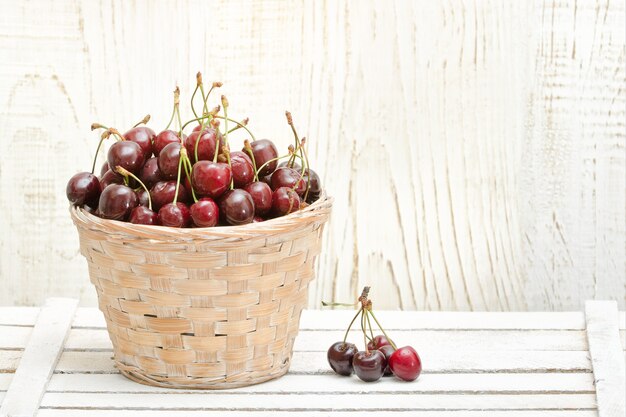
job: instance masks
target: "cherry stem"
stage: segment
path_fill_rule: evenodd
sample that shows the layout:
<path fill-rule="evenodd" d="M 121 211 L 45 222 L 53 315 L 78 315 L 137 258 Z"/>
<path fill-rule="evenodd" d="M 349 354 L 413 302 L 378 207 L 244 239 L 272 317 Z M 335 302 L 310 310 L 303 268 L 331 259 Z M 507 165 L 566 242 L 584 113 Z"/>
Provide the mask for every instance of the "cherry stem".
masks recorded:
<path fill-rule="evenodd" d="M 308 172 L 308 163 L 306 167 L 307 171 L 305 171 L 305 159 L 301 155 L 297 155 L 297 152 L 299 148 L 302 154 L 301 148 L 302 149 L 305 143 L 305 138 L 303 138 L 300 143 L 299 147 L 294 151 L 294 154 L 300 158 L 303 166 L 302 166 L 299 179 L 298 180 L 292 189 L 294 192 L 300 182 L 303 178 L 305 172 Z M 308 177 L 306 194 L 308 194 L 308 189 L 310 181 L 310 174 Z M 294 162 L 295 162 L 295 155 L 293 158 Z M 293 168 L 293 163 L 292 166 Z M 306 197 L 305 200 L 306 202 Z"/>
<path fill-rule="evenodd" d="M 210 119 L 208 120 L 215 118 L 222 119 L 226 119 L 224 118 L 226 117 L 215 114 L 207 113 L 209 114 L 206 114 L 201 117 L 197 117 L 188 121 L 182 126 L 181 131 L 194 121 L 200 121 L 204 119 Z M 256 140 L 252 132 L 244 125 L 240 122 L 236 120 L 229 118 L 228 117 L 228 121 L 235 123 L 248 132 L 251 136 L 253 140 Z"/>
<path fill-rule="evenodd" d="M 150 120 L 151 116 L 148 114 L 140 121 L 133 126 L 133 128 L 135 128 L 140 125 L 143 124 L 148 124 L 146 123 Z"/>
<path fill-rule="evenodd" d="M 322 306 L 326 307 L 330 307 L 339 306 L 353 307 L 358 303 L 351 303 L 353 304 L 347 303 L 343 303 L 329 302 L 321 301 Z"/>
<path fill-rule="evenodd" d="M 121 135 L 117 129 L 113 128 L 109 128 L 108 130 L 109 132 L 117 137 L 119 141 L 125 141 L 126 139 Z"/>
<path fill-rule="evenodd" d="M 197 84 L 196 87 L 193 92 L 191 98 L 190 103 L 192 111 L 195 117 L 198 118 L 197 112 L 196 111 L 194 107 L 194 99 L 199 87 Z"/>
<path fill-rule="evenodd" d="M 369 313 L 372 317 L 380 329 L 391 345 L 394 349 L 395 350 L 397 350 L 397 347 L 393 341 L 389 338 L 387 334 L 383 328 L 380 324 L 373 312 L 371 308 L 371 307 L 367 310 L 369 310 Z"/>
<path fill-rule="evenodd" d="M 365 314 L 366 314 L 364 310 L 363 313 L 361 316 L 361 328 L 363 333 L 364 339 L 365 351 L 367 355 L 369 352 L 368 346 L 367 345 L 367 341 L 369 338 L 365 329 L 364 320 Z"/>
<path fill-rule="evenodd" d="M 305 146 L 301 146 L 301 156 L 303 155 L 304 156 L 304 160 L 303 165 L 306 164 L 307 182 L 307 187 L 304 196 L 304 202 L 307 199 L 310 189 L 311 178 L 309 161 L 308 159 L 308 155 L 306 151 Z M 303 171 L 304 173 L 304 169 L 303 167 Z M 304 142 L 304 137 L 303 140 Z"/>
<path fill-rule="evenodd" d="M 191 191 L 194 202 L 197 202 L 198 200 L 195 194 L 192 183 L 191 182 L 191 172 L 193 168 L 192 167 L 191 162 L 189 158 L 185 158 L 184 166 L 186 175 L 190 185 L 191 185 Z"/>
<path fill-rule="evenodd" d="M 300 141 L 294 125 L 291 113 L 287 110 L 285 113 L 287 120 L 288 123 L 291 128 L 294 135 L 295 147 L 295 152 L 297 151 L 299 146 L 300 146 Z M 295 160 L 294 156 L 289 161 L 289 166 L 292 167 Z"/>
<path fill-rule="evenodd" d="M 199 143 L 201 138 L 205 133 L 204 129 L 208 120 L 203 120 L 201 124 L 201 127 L 198 133 L 194 146 L 194 156 L 196 163 L 198 160 L 198 153 Z M 182 140 L 182 128 L 181 130 L 181 142 Z"/>
<path fill-rule="evenodd" d="M 369 316 L 368 310 L 366 309 L 364 310 L 368 326 L 372 340 L 374 340 L 374 336 L 372 327 L 371 322 Z"/>
<path fill-rule="evenodd" d="M 363 309 L 362 308 L 358 310 L 356 314 L 351 321 L 346 331 L 344 336 L 343 343 L 345 345 L 347 338 L 349 332 L 351 328 L 358 316 L 362 313 Z"/>
<path fill-rule="evenodd" d="M 242 120 L 241 124 L 239 124 L 235 127 L 229 130 L 228 132 L 229 134 L 241 128 L 243 124 L 244 125 L 247 125 L 248 121 L 249 123 L 249 118 L 246 118 Z"/>
<path fill-rule="evenodd" d="M 181 144 L 179 159 L 177 175 L 177 181 L 175 190 L 175 194 L 173 202 L 174 205 L 176 205 L 179 191 L 181 175 L 181 169 L 183 161 L 187 156 L 187 153 L 185 148 Z"/>
<path fill-rule="evenodd" d="M 110 132 L 107 130 L 103 132 L 99 141 L 94 158 L 91 173 L 94 174 L 98 155 L 99 152 L 102 144 L 104 140 L 108 138 L 110 136 Z"/>
<path fill-rule="evenodd" d="M 249 156 L 250 156 L 253 166 L 254 173 L 254 177 L 253 179 L 254 181 L 258 181 L 258 172 L 256 168 L 256 163 L 253 151 L 251 147 L 250 142 L 246 139 L 244 142 L 244 149 Z"/>
<path fill-rule="evenodd" d="M 124 176 L 125 180 L 129 176 L 136 180 L 146 192 L 148 196 L 148 207 L 151 211 L 152 209 L 152 203 L 150 193 L 149 191 L 143 182 L 135 175 L 129 171 L 120 166 L 116 166 L 115 171 L 121 175 Z"/>
<path fill-rule="evenodd" d="M 172 112 L 171 117 L 165 129 L 163 130 L 168 130 L 172 123 L 176 114 L 178 114 L 179 120 L 180 122 L 179 102 L 180 104 L 180 90 L 178 86 L 177 85 L 173 93 L 174 95 L 174 103 Z"/>
<path fill-rule="evenodd" d="M 224 138 L 224 149 L 228 164 L 232 172 L 232 167 L 229 148 L 228 137 L 228 122 L 229 120 L 228 115 L 228 111 L 229 103 L 225 95 L 221 95 L 221 101 L 224 112 L 224 128 L 225 132 L 223 136 Z M 230 189 L 234 189 L 234 179 L 231 179 Z M 216 134 L 220 131 L 217 129 Z"/>
<path fill-rule="evenodd" d="M 223 119 L 228 119 L 228 121 L 236 123 L 239 127 L 244 129 L 251 137 L 253 141 L 257 141 L 254 135 L 246 125 L 246 124 L 224 116 L 215 115 L 214 117 L 216 118 Z"/>

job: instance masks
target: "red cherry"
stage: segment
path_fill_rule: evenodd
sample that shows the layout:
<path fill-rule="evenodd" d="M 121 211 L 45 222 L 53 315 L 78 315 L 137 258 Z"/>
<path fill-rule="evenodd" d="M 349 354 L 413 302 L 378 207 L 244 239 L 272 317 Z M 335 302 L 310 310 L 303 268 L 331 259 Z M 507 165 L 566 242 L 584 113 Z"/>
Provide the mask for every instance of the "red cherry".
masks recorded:
<path fill-rule="evenodd" d="M 389 366 L 389 360 L 391 356 L 395 351 L 393 347 L 390 344 L 379 347 L 380 348 L 376 349 L 383 353 L 387 362 L 387 364 L 384 371 L 384 375 L 382 376 L 388 376 L 392 375 L 392 372 Z"/>
<path fill-rule="evenodd" d="M 171 143 L 181 143 L 180 139 L 177 132 L 170 130 L 164 130 L 157 135 L 154 140 L 153 147 L 153 151 L 155 156 L 159 156 L 160 153 L 164 147 Z M 185 138 L 186 140 L 186 135 L 183 134 L 183 144 Z"/>
<path fill-rule="evenodd" d="M 104 190 L 108 185 L 113 184 L 124 184 L 124 181 L 122 176 L 113 172 L 113 171 L 109 170 L 101 177 L 100 182 L 100 186 L 101 190 Z"/>
<path fill-rule="evenodd" d="M 219 209 L 215 201 L 208 197 L 206 198 L 202 198 L 192 205 L 190 208 L 191 217 L 194 225 L 198 227 L 213 227 L 218 223 L 219 217 Z"/>
<path fill-rule="evenodd" d="M 178 175 L 178 169 L 180 158 L 180 151 L 182 146 L 178 141 L 167 145 L 160 151 L 158 158 L 158 167 L 161 173 L 161 176 L 165 179 L 176 179 Z M 181 175 L 184 172 L 181 166 Z"/>
<path fill-rule="evenodd" d="M 138 201 L 137 196 L 131 188 L 124 185 L 112 184 L 104 189 L 100 196 L 98 210 L 100 216 L 106 219 L 121 220 L 127 219 L 133 208 L 137 207 Z"/>
<path fill-rule="evenodd" d="M 260 216 L 256 216 L 256 214 L 253 219 L 253 223 L 258 223 L 263 222 L 266 220 L 262 217 Z"/>
<path fill-rule="evenodd" d="M 273 190 L 283 187 L 295 188 L 296 193 L 301 196 L 305 193 L 306 189 L 306 184 L 301 177 L 301 174 L 293 168 L 285 167 L 279 167 L 272 173 L 271 180 L 271 186 Z"/>
<path fill-rule="evenodd" d="M 278 152 L 276 147 L 273 142 L 267 139 L 260 139 L 262 140 L 257 140 L 250 143 L 252 150 L 257 169 L 258 169 L 268 161 L 277 158 Z M 259 176 L 265 176 L 272 173 L 276 168 L 278 161 L 273 161 L 267 165 L 259 172 Z M 245 148 L 241 150 L 245 153 Z"/>
<path fill-rule="evenodd" d="M 252 198 L 249 193 L 241 189 L 234 189 L 226 192 L 219 200 L 219 209 L 222 220 L 231 225 L 238 225 L 250 223 L 253 221 L 254 215 L 254 203 Z"/>
<path fill-rule="evenodd" d="M 195 190 L 201 195 L 210 197 L 215 199 L 220 196 L 229 188 L 232 176 L 230 167 L 227 164 L 218 162 L 206 161 L 202 160 L 193 165 L 192 174 L 192 183 Z"/>
<path fill-rule="evenodd" d="M 420 357 L 413 347 L 409 346 L 405 346 L 396 350 L 390 357 L 389 362 L 389 366 L 392 372 L 399 378 L 406 381 L 413 381 L 420 375 L 422 368 Z"/>
<path fill-rule="evenodd" d="M 368 342 L 367 346 L 369 350 L 374 350 L 378 349 L 383 346 L 387 345 L 391 345 L 391 344 L 387 338 L 383 335 L 377 335 L 372 340 Z"/>
<path fill-rule="evenodd" d="M 169 203 L 160 208 L 158 212 L 158 219 L 160 224 L 164 226 L 183 228 L 188 226 L 191 218 L 189 208 L 184 203 L 178 202 L 176 204 L 172 203 Z"/>
<path fill-rule="evenodd" d="M 154 225 L 158 225 L 158 214 L 143 205 L 139 205 L 132 210 L 129 218 L 129 222 L 135 224 Z"/>
<path fill-rule="evenodd" d="M 318 174 L 312 169 L 305 170 L 303 178 L 305 185 L 308 183 L 309 185 L 309 191 L 306 200 L 307 203 L 311 204 L 318 199 L 322 191 L 321 180 Z"/>
<path fill-rule="evenodd" d="M 151 188 L 155 184 L 162 179 L 160 171 L 158 165 L 158 160 L 155 156 L 147 160 L 141 170 L 139 176 L 140 180 L 142 181 L 147 188 Z"/>
<path fill-rule="evenodd" d="M 292 188 L 286 187 L 282 187 L 275 190 L 272 195 L 272 214 L 278 217 L 297 211 L 300 207 L 300 199 L 296 192 Z"/>
<path fill-rule="evenodd" d="M 327 352 L 327 359 L 331 367 L 338 375 L 349 376 L 353 373 L 353 357 L 358 351 L 356 345 L 340 341 L 331 345 Z"/>
<path fill-rule="evenodd" d="M 105 161 L 102 166 L 100 172 L 100 177 L 104 176 L 104 175 L 110 168 L 108 164 L 109 163 Z"/>
<path fill-rule="evenodd" d="M 265 183 L 271 187 L 271 175 L 273 174 L 268 174 L 270 175 L 263 176 L 259 176 L 259 180 L 264 183 Z"/>
<path fill-rule="evenodd" d="M 101 191 L 99 179 L 94 174 L 87 172 L 82 172 L 76 174 L 70 178 L 66 187 L 66 195 L 68 199 L 72 204 L 80 206 L 86 204 L 93 207 L 93 206 L 97 205 Z"/>
<path fill-rule="evenodd" d="M 153 210 L 158 212 L 165 204 L 170 203 L 174 200 L 176 185 L 176 181 L 160 181 L 154 185 L 150 191 L 150 194 L 152 198 L 152 202 Z M 180 184 L 178 198 L 178 202 L 187 202 L 189 198 L 189 194 L 184 185 Z"/>
<path fill-rule="evenodd" d="M 262 182 L 254 182 L 245 186 L 244 189 L 246 191 L 250 194 L 254 202 L 255 208 L 255 215 L 262 216 L 266 214 L 271 210 L 272 206 L 272 191 L 270 187 L 266 184 Z"/>
<path fill-rule="evenodd" d="M 115 167 L 120 166 L 134 174 L 137 175 L 141 169 L 145 161 L 142 149 L 137 143 L 128 140 L 124 141 L 120 141 L 113 144 L 110 148 L 107 155 L 107 162 L 111 168 L 115 169 Z"/>
<path fill-rule="evenodd" d="M 123 135 L 126 140 L 137 143 L 141 148 L 145 159 L 149 158 L 152 154 L 152 145 L 156 135 L 154 131 L 148 127 L 143 126 L 133 128 L 128 131 Z"/>
<path fill-rule="evenodd" d="M 372 382 L 378 380 L 383 376 L 386 365 L 386 359 L 382 352 L 377 350 L 373 350 L 368 352 L 362 351 L 355 353 L 352 362 L 355 373 L 360 379 L 366 382 Z"/>
<path fill-rule="evenodd" d="M 198 160 L 213 160 L 215 152 L 217 138 L 220 137 L 220 148 L 224 143 L 220 132 L 217 136 L 215 129 L 206 127 L 201 136 L 199 130 L 199 129 L 191 133 L 184 141 L 184 145 L 192 162 L 195 162 L 195 145 L 198 140 L 198 137 L 200 137 L 198 145 Z"/>
<path fill-rule="evenodd" d="M 236 151 L 230 153 L 231 167 L 234 185 L 237 188 L 242 188 L 253 181 L 254 175 L 254 169 L 249 156 L 242 152 Z"/>
<path fill-rule="evenodd" d="M 136 194 L 138 199 L 138 204 L 141 206 L 148 207 L 149 203 L 148 192 L 146 192 L 143 188 L 139 188 L 141 189 L 135 191 Z"/>

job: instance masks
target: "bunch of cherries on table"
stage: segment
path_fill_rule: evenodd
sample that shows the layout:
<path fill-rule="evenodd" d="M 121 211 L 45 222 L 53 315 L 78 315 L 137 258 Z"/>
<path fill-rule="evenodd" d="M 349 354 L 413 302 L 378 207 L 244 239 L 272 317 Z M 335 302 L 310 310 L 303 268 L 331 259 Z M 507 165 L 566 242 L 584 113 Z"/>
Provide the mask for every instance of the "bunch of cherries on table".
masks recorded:
<path fill-rule="evenodd" d="M 372 309 L 372 302 L 368 299 L 369 287 L 365 287 L 359 299 L 360 309 L 354 317 L 345 333 L 343 341 L 336 342 L 328 349 L 327 358 L 332 369 L 339 375 L 350 376 L 354 372 L 362 381 L 371 382 L 379 380 L 383 376 L 394 375 L 398 378 L 405 381 L 414 381 L 420 375 L 422 368 L 421 360 L 415 349 L 411 346 L 397 347 L 389 337 L 376 318 Z M 346 342 L 349 331 L 357 318 L 359 318 L 364 340 L 365 350 L 360 352 L 355 344 Z M 374 336 L 370 318 L 374 320 L 383 334 Z M 366 334 L 368 327 L 370 335 Z"/>
<path fill-rule="evenodd" d="M 221 104 L 209 111 L 207 104 L 210 93 L 223 84 L 215 81 L 206 95 L 200 72 L 198 73 L 196 87 L 191 99 L 191 108 L 195 118 L 183 124 L 180 115 L 178 86 L 174 93 L 174 106 L 168 126 L 158 134 L 148 127 L 139 125 L 147 123 L 149 115 L 122 136 L 117 129 L 94 122 L 92 129 L 102 131 L 91 172 L 81 172 L 73 176 L 67 184 L 66 195 L 70 202 L 99 217 L 139 224 L 178 227 L 211 227 L 219 225 L 238 225 L 262 221 L 294 212 L 317 200 L 321 192 L 320 177 L 309 167 L 304 138 L 299 139 L 290 113 L 286 112 L 287 121 L 294 135 L 294 144 L 289 146 L 287 154 L 280 156 L 273 142 L 267 139 L 256 139 L 247 126 L 248 120 L 236 121 L 228 116 L 229 101 L 222 94 Z M 240 129 L 250 135 L 251 141 L 246 139 L 241 151 L 230 151 L 229 135 Z M 117 140 L 110 147 L 99 177 L 94 174 L 98 152 L 103 142 L 108 139 Z M 199 116 L 194 106 L 194 99 L 199 92 L 203 109 Z M 176 117 L 179 130 L 169 129 Z M 192 125 L 194 130 L 187 135 L 184 130 Z M 225 129 L 219 129 L 222 121 Z"/>

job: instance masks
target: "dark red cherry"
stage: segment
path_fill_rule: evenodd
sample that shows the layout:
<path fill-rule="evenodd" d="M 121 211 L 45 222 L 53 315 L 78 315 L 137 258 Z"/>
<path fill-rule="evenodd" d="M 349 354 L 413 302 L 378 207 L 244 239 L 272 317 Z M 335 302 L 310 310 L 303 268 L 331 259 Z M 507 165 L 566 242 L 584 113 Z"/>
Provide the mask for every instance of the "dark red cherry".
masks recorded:
<path fill-rule="evenodd" d="M 111 184 L 104 189 L 100 196 L 98 208 L 99 215 L 105 219 L 122 220 L 127 219 L 133 208 L 137 207 L 138 201 L 137 196 L 131 188 L 124 185 L 115 184 Z"/>
<path fill-rule="evenodd" d="M 166 204 L 173 202 L 175 194 L 176 185 L 176 181 L 160 181 L 154 185 L 150 191 L 150 194 L 152 198 L 152 202 L 153 210 L 157 212 Z M 189 195 L 184 185 L 180 184 L 178 197 L 177 201 L 182 202 L 187 202 L 189 199 Z"/>
<path fill-rule="evenodd" d="M 127 140 L 123 141 L 119 141 L 113 144 L 108 151 L 107 160 L 110 167 L 114 170 L 118 165 L 125 169 L 136 175 L 139 173 L 145 161 L 142 149 L 137 143 Z"/>
<path fill-rule="evenodd" d="M 278 167 L 289 167 L 294 169 L 298 171 L 299 173 L 301 170 L 301 165 L 294 161 L 291 165 L 289 162 L 289 160 L 287 160 L 279 163 Z"/>
<path fill-rule="evenodd" d="M 232 176 L 230 166 L 224 163 L 201 160 L 193 165 L 192 174 L 192 183 L 196 192 L 203 196 L 207 196 L 215 199 L 223 194 L 229 188 Z"/>
<path fill-rule="evenodd" d="M 188 226 L 191 218 L 189 208 L 184 203 L 178 202 L 176 204 L 172 203 L 169 203 L 160 208 L 158 212 L 158 219 L 160 224 L 164 226 L 183 228 Z"/>
<path fill-rule="evenodd" d="M 152 149 L 153 142 L 156 136 L 154 131 L 148 127 L 144 126 L 141 126 L 132 128 L 123 135 L 126 140 L 137 143 L 141 148 L 146 159 L 152 155 L 153 147 Z"/>
<path fill-rule="evenodd" d="M 153 147 L 153 151 L 155 156 L 159 156 L 160 153 L 164 147 L 171 143 L 181 143 L 180 139 L 177 132 L 170 130 L 164 130 L 157 135 L 154 140 Z M 183 133 L 183 144 L 186 137 Z"/>
<path fill-rule="evenodd" d="M 243 188 L 247 184 L 251 183 L 254 177 L 254 170 L 252 162 L 249 156 L 242 152 L 236 151 L 230 153 L 231 167 L 234 184 L 235 188 Z"/>
<path fill-rule="evenodd" d="M 278 157 L 278 152 L 276 147 L 273 142 L 267 139 L 260 139 L 262 140 L 257 140 L 250 143 L 257 169 L 267 162 Z M 265 176 L 272 173 L 276 168 L 278 161 L 273 161 L 267 165 L 259 172 L 259 176 Z M 245 152 L 245 148 L 241 151 Z"/>
<path fill-rule="evenodd" d="M 147 188 L 151 188 L 155 184 L 162 179 L 160 171 L 158 165 L 158 159 L 155 157 L 150 157 L 145 163 L 140 172 L 139 177 L 144 184 Z"/>
<path fill-rule="evenodd" d="M 147 207 L 149 206 L 149 202 L 148 193 L 142 188 L 139 189 L 135 191 L 138 199 L 138 204 L 141 206 Z"/>
<path fill-rule="evenodd" d="M 104 190 L 108 185 L 113 184 L 124 184 L 124 180 L 122 176 L 113 172 L 113 171 L 109 170 L 101 177 L 100 182 L 100 186 L 101 190 Z"/>
<path fill-rule="evenodd" d="M 255 208 L 255 214 L 261 216 L 268 214 L 272 207 L 272 191 L 270 187 L 266 184 L 262 182 L 252 182 L 244 187 L 244 190 L 248 192 L 251 196 L 254 202 Z"/>
<path fill-rule="evenodd" d="M 132 210 L 129 218 L 129 222 L 135 224 L 154 225 L 158 225 L 158 214 L 143 205 L 139 205 Z"/>
<path fill-rule="evenodd" d="M 101 192 L 99 179 L 94 174 L 87 172 L 80 172 L 71 177 L 66 186 L 66 195 L 68 199 L 72 204 L 80 206 L 85 204 L 90 205 L 96 205 L 98 201 Z"/>
<path fill-rule="evenodd" d="M 409 346 L 398 348 L 390 357 L 389 362 L 389 366 L 394 375 L 403 380 L 408 381 L 413 381 L 420 375 L 422 368 L 421 360 L 418 354 L 413 347 Z"/>
<path fill-rule="evenodd" d="M 259 176 L 259 180 L 264 183 L 265 183 L 271 187 L 271 174 L 264 176 Z"/>
<path fill-rule="evenodd" d="M 306 201 L 308 203 L 312 203 L 318 199 L 322 191 L 321 180 L 317 173 L 311 169 L 305 170 L 303 179 L 305 186 L 308 182 L 309 190 Z"/>
<path fill-rule="evenodd" d="M 349 376 L 353 373 L 353 357 L 358 351 L 357 347 L 354 344 L 341 341 L 335 343 L 328 349 L 327 356 L 328 361 L 331 367 L 338 375 Z"/>
<path fill-rule="evenodd" d="M 360 379 L 366 382 L 371 382 L 376 381 L 383 376 L 386 365 L 386 360 L 384 354 L 376 349 L 368 352 L 360 351 L 355 354 L 353 358 L 353 365 L 355 373 Z"/>
<path fill-rule="evenodd" d="M 200 137 L 198 145 L 198 160 L 213 160 L 215 152 L 217 138 L 220 137 L 220 148 L 223 144 L 223 140 L 220 132 L 217 136 L 214 128 L 206 127 L 202 134 L 200 134 L 199 130 L 193 132 L 184 140 L 184 145 L 192 162 L 196 162 L 195 155 L 195 145 L 198 140 L 198 137 Z"/>
<path fill-rule="evenodd" d="M 391 356 L 395 351 L 392 345 L 385 345 L 380 347 L 376 350 L 378 350 L 383 353 L 387 362 L 387 364 L 385 368 L 383 376 L 388 376 L 392 375 L 392 372 L 389 366 L 389 361 Z"/>
<path fill-rule="evenodd" d="M 391 344 L 387 338 L 383 335 L 377 335 L 372 340 L 368 342 L 367 346 L 369 350 L 373 350 L 378 349 L 383 346 Z"/>
<path fill-rule="evenodd" d="M 298 195 L 292 188 L 286 187 L 282 187 L 275 190 L 272 195 L 272 214 L 277 217 L 281 216 L 297 211 L 300 207 L 300 199 Z"/>
<path fill-rule="evenodd" d="M 263 222 L 266 220 L 263 217 L 255 215 L 253 219 L 253 223 L 258 223 Z"/>
<path fill-rule="evenodd" d="M 180 151 L 182 146 L 178 141 L 167 145 L 160 151 L 158 158 L 158 167 L 161 173 L 162 179 L 176 179 L 178 175 L 178 169 L 180 158 Z M 183 168 L 181 165 L 181 177 L 183 174 Z"/>
<path fill-rule="evenodd" d="M 218 205 L 210 198 L 206 197 L 200 199 L 190 207 L 190 213 L 194 225 L 198 227 L 213 227 L 219 222 L 219 212 Z"/>
<path fill-rule="evenodd" d="M 104 176 L 105 173 L 110 169 L 108 163 L 108 162 L 105 161 L 102 166 L 100 172 L 100 177 Z"/>
<path fill-rule="evenodd" d="M 273 190 L 283 187 L 295 188 L 296 193 L 301 196 L 303 195 L 306 190 L 306 184 L 303 180 L 302 176 L 299 172 L 292 168 L 286 167 L 280 167 L 275 170 L 272 174 L 271 179 L 271 186 Z"/>
<path fill-rule="evenodd" d="M 250 223 L 252 222 L 255 214 L 253 200 L 249 193 L 241 189 L 234 189 L 226 192 L 219 200 L 219 209 L 222 220 L 231 225 L 240 225 Z"/>

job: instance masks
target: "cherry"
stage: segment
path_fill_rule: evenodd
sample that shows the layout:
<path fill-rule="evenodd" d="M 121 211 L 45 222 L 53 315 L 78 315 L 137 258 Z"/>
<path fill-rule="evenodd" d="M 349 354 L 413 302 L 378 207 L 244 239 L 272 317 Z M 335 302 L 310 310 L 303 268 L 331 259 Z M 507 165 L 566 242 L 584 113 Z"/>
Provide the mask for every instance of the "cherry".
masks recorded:
<path fill-rule="evenodd" d="M 278 164 L 278 168 L 283 167 L 288 167 L 298 170 L 296 171 L 301 171 L 301 167 L 297 162 L 293 162 L 293 165 L 290 164 L 288 160 L 286 161 L 281 162 Z"/>
<path fill-rule="evenodd" d="M 422 368 L 421 360 L 418 354 L 413 347 L 409 346 L 398 348 L 390 357 L 389 362 L 389 366 L 394 375 L 403 380 L 408 381 L 413 381 L 420 375 Z"/>
<path fill-rule="evenodd" d="M 146 186 L 146 187 L 150 188 L 162 179 L 161 173 L 158 166 L 158 159 L 155 157 L 151 157 L 146 161 L 139 174 L 139 178 Z"/>
<path fill-rule="evenodd" d="M 124 181 L 122 176 L 110 170 L 109 170 L 101 177 L 100 182 L 100 186 L 101 190 L 104 190 L 108 185 L 113 184 L 124 184 Z"/>
<path fill-rule="evenodd" d="M 230 184 L 232 175 L 231 168 L 227 164 L 218 162 L 206 161 L 202 160 L 194 164 L 192 170 L 192 181 L 195 191 L 201 195 L 210 197 L 215 199 L 223 194 L 228 188 Z"/>
<path fill-rule="evenodd" d="M 195 155 L 195 151 L 196 141 L 199 140 L 197 152 L 198 160 L 213 160 L 215 153 L 217 138 L 220 138 L 220 148 L 224 143 L 221 133 L 216 133 L 215 129 L 206 126 L 202 134 L 200 134 L 199 128 L 190 134 L 184 141 L 184 145 L 192 162 L 196 162 Z"/>
<path fill-rule="evenodd" d="M 253 181 L 254 177 L 254 170 L 251 159 L 243 152 L 235 151 L 230 153 L 231 167 L 234 185 L 237 188 L 241 188 Z"/>
<path fill-rule="evenodd" d="M 80 206 L 85 204 L 89 205 L 93 205 L 97 204 L 101 192 L 99 179 L 94 174 L 87 172 L 80 172 L 71 177 L 66 186 L 66 195 L 68 199 L 72 204 Z"/>
<path fill-rule="evenodd" d="M 250 143 L 257 169 L 258 169 L 267 162 L 278 157 L 278 152 L 273 142 L 267 139 L 260 139 L 262 140 L 257 140 Z M 276 169 L 277 161 L 272 161 L 264 167 L 258 174 L 260 176 L 265 176 L 272 173 Z M 245 148 L 241 150 L 245 152 Z"/>
<path fill-rule="evenodd" d="M 259 180 L 264 183 L 265 183 L 271 187 L 271 175 L 273 174 L 268 174 L 270 175 L 263 176 L 259 176 Z"/>
<path fill-rule="evenodd" d="M 367 347 L 370 350 L 374 350 L 378 349 L 383 346 L 390 345 L 391 345 L 390 341 L 383 335 L 377 335 L 372 340 L 368 342 Z"/>
<path fill-rule="evenodd" d="M 135 224 L 154 225 L 158 225 L 158 215 L 147 207 L 143 205 L 139 205 L 132 210 L 129 218 L 129 222 Z"/>
<path fill-rule="evenodd" d="M 171 143 L 181 143 L 181 139 L 178 135 L 178 133 L 171 130 L 164 130 L 157 135 L 154 140 L 153 147 L 153 151 L 155 156 L 159 156 L 160 153 L 164 147 Z M 187 137 L 183 133 L 183 143 Z"/>
<path fill-rule="evenodd" d="M 272 191 L 269 185 L 265 183 L 261 182 L 252 182 L 244 187 L 244 190 L 248 192 L 251 196 L 254 202 L 255 208 L 255 214 L 261 216 L 267 214 L 271 210 L 272 206 Z"/>
<path fill-rule="evenodd" d="M 391 356 L 395 351 L 393 347 L 389 344 L 381 346 L 376 350 L 378 350 L 383 353 L 387 362 L 387 364 L 385 368 L 383 376 L 388 376 L 392 375 L 392 372 L 389 365 L 389 360 Z"/>
<path fill-rule="evenodd" d="M 254 220 L 255 209 L 253 200 L 249 193 L 241 189 L 234 189 L 226 192 L 219 200 L 219 209 L 222 220 L 232 225 L 238 225 L 250 223 Z"/>
<path fill-rule="evenodd" d="M 356 375 L 362 380 L 366 382 L 371 382 L 376 381 L 383 376 L 386 365 L 386 360 L 384 354 L 376 349 L 371 351 L 360 351 L 354 354 L 353 361 L 353 365 Z"/>
<path fill-rule="evenodd" d="M 178 142 L 167 144 L 159 153 L 158 160 L 158 167 L 161 173 L 161 176 L 165 179 L 176 179 L 178 174 L 178 170 L 180 158 L 180 152 L 182 145 Z"/>
<path fill-rule="evenodd" d="M 108 164 L 109 163 L 105 161 L 102 166 L 100 172 L 100 177 L 102 177 L 110 168 Z"/>
<path fill-rule="evenodd" d="M 143 188 L 139 188 L 141 189 L 135 191 L 136 194 L 138 199 L 138 204 L 141 206 L 148 207 L 149 205 L 149 194 Z"/>
<path fill-rule="evenodd" d="M 280 167 L 275 170 L 272 174 L 271 179 L 271 186 L 273 190 L 283 187 L 295 188 L 296 193 L 301 196 L 305 193 L 306 189 L 306 184 L 301 177 L 301 174 L 293 168 L 285 167 Z"/>
<path fill-rule="evenodd" d="M 217 204 L 210 198 L 202 198 L 190 207 L 190 213 L 194 225 L 198 227 L 213 227 L 218 223 L 219 217 L 219 209 Z"/>
<path fill-rule="evenodd" d="M 137 143 L 130 141 L 120 141 L 113 144 L 108 151 L 107 160 L 109 166 L 114 168 L 120 166 L 134 174 L 138 174 L 142 167 L 145 161 L 142 149 Z"/>
<path fill-rule="evenodd" d="M 256 216 L 256 214 L 253 219 L 253 223 L 258 223 L 263 222 L 266 220 L 262 217 L 260 216 Z"/>
<path fill-rule="evenodd" d="M 173 201 L 176 187 L 176 181 L 160 181 L 153 186 L 150 192 L 152 199 L 153 210 L 158 212 L 164 205 Z M 179 203 L 188 201 L 189 197 L 188 193 L 183 184 L 180 184 L 178 198 Z"/>
<path fill-rule="evenodd" d="M 184 203 L 179 202 L 175 203 L 169 203 L 160 208 L 158 212 L 158 219 L 161 225 L 165 226 L 183 228 L 188 226 L 191 218 L 189 208 Z"/>
<path fill-rule="evenodd" d="M 139 202 L 135 193 L 131 188 L 124 185 L 115 184 L 111 184 L 104 189 L 100 196 L 98 210 L 100 216 L 106 219 L 121 220 L 125 220 L 129 216 L 132 209 L 136 207 Z"/>
<path fill-rule="evenodd" d="M 136 143 L 140 146 L 146 159 L 152 155 L 153 149 L 153 142 L 155 139 L 156 135 L 154 131 L 148 127 L 143 126 L 132 128 L 123 135 L 126 140 Z"/>
<path fill-rule="evenodd" d="M 334 343 L 328 350 L 327 355 L 328 361 L 331 367 L 338 375 L 349 376 L 353 373 L 353 357 L 358 351 L 356 345 L 342 341 Z"/>
<path fill-rule="evenodd" d="M 273 192 L 272 197 L 272 213 L 276 216 L 282 216 L 293 212 L 298 210 L 300 206 L 300 200 L 298 195 L 292 188 L 286 187 L 280 187 Z"/>
<path fill-rule="evenodd" d="M 322 189 L 321 184 L 321 180 L 318 174 L 313 170 L 309 168 L 304 172 L 303 179 L 304 183 L 309 185 L 309 189 L 306 200 L 307 203 L 312 203 L 318 199 L 321 193 Z"/>

